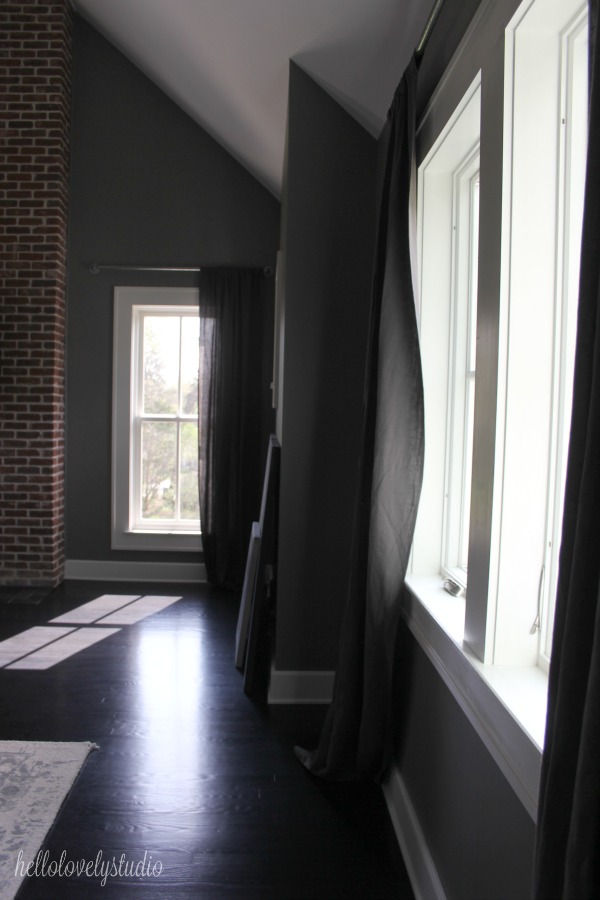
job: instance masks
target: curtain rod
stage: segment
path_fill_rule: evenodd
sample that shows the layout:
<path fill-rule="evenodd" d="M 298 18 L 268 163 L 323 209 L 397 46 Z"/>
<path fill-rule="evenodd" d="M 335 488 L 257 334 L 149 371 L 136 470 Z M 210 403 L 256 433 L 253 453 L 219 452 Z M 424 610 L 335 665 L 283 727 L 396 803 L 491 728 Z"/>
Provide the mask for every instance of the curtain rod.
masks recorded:
<path fill-rule="evenodd" d="M 159 266 L 123 265 L 101 264 L 93 263 L 89 265 L 89 272 L 95 275 L 105 270 L 130 271 L 159 272 L 199 273 L 202 267 L 181 267 Z M 263 273 L 268 277 L 273 274 L 273 268 L 266 265 L 263 269 Z"/>
<path fill-rule="evenodd" d="M 445 1 L 446 0 L 436 0 L 424 28 L 423 32 L 415 50 L 415 54 L 419 60 L 423 55 L 427 43 L 435 25 Z"/>

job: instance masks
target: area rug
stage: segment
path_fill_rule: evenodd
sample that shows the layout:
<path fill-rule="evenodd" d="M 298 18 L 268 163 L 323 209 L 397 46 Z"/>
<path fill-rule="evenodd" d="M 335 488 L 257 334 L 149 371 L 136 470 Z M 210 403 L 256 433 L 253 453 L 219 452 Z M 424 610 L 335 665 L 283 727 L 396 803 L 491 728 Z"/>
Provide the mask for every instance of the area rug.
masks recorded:
<path fill-rule="evenodd" d="M 0 741 L 0 900 L 12 900 L 26 875 L 28 865 L 35 860 L 41 846 L 88 755 L 97 746 L 88 742 L 46 742 Z"/>

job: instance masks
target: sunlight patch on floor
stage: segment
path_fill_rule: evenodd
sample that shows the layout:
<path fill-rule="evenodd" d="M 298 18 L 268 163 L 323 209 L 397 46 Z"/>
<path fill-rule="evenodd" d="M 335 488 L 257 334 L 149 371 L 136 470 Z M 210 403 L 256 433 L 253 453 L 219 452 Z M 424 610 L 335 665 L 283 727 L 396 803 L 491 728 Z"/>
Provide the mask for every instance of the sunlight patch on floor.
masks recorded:
<path fill-rule="evenodd" d="M 140 595 L 119 595 L 105 594 L 93 600 L 50 620 L 50 623 L 79 624 L 91 624 L 102 618 L 108 614 L 134 601 L 139 599 Z"/>
<path fill-rule="evenodd" d="M 82 627 L 30 654 L 6 666 L 7 669 L 26 669 L 45 670 L 102 640 L 118 632 L 120 628 L 104 628 Z"/>
<path fill-rule="evenodd" d="M 42 670 L 47 669 L 119 631 L 121 627 L 106 627 L 133 625 L 179 601 L 181 596 L 129 595 L 114 595 L 106 594 L 52 619 L 47 626 L 36 626 L 0 642 L 0 668 Z M 80 625 L 85 627 L 62 627 L 66 624 Z"/>
<path fill-rule="evenodd" d="M 181 598 L 169 596 L 145 596 L 96 622 L 97 624 L 108 625 L 131 625 L 147 617 L 168 607 Z"/>
<path fill-rule="evenodd" d="M 54 641 L 65 636 L 74 630 L 73 628 L 61 628 L 46 626 L 35 626 L 19 634 L 0 642 L 0 667 L 5 666 L 19 658 L 25 656 Z"/>

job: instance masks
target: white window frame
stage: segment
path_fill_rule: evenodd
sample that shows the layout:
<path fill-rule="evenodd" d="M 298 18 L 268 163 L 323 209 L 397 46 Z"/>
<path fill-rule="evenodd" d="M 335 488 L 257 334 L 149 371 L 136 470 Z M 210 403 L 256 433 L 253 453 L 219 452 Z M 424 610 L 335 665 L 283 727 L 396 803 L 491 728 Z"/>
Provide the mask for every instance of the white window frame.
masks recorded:
<path fill-rule="evenodd" d="M 475 201 L 479 183 L 479 139 L 452 174 L 452 250 L 453 268 L 450 298 L 451 317 L 450 334 L 450 359 L 448 383 L 448 422 L 446 444 L 446 475 L 445 479 L 442 572 L 463 589 L 467 586 L 468 555 L 474 402 L 475 370 L 477 286 L 478 205 Z M 479 101 L 478 93 L 473 100 Z M 460 121 L 454 126 L 460 128 Z"/>
<path fill-rule="evenodd" d="M 180 426 L 187 423 L 198 424 L 198 414 L 188 415 L 182 413 L 180 408 L 177 412 L 168 414 L 148 412 L 145 408 L 144 395 L 145 325 L 146 318 L 179 317 L 180 335 L 183 320 L 194 317 L 198 320 L 198 308 L 187 306 L 146 306 L 134 305 L 132 312 L 134 348 L 132 370 L 132 399 L 133 413 L 131 425 L 132 430 L 130 442 L 131 453 L 130 506 L 130 522 L 132 530 L 153 532 L 164 531 L 167 523 L 153 520 L 144 518 L 142 514 L 142 478 L 143 430 L 144 424 L 151 422 L 157 423 L 166 422 L 177 425 L 176 450 L 176 465 L 179 479 L 181 470 L 180 459 L 181 455 Z M 169 531 L 200 533 L 200 521 L 183 519 L 176 516 L 168 526 Z M 180 491 L 176 497 L 180 500 Z"/>
<path fill-rule="evenodd" d="M 572 390 L 577 314 L 584 184 L 574 177 L 575 170 L 585 170 L 587 140 L 587 11 L 582 9 L 564 31 L 561 40 L 561 137 L 559 155 L 557 254 L 557 293 L 553 371 L 553 404 L 555 418 L 552 424 L 545 550 L 542 584 L 540 590 L 540 651 L 539 664 L 547 670 L 550 662 L 561 535 L 572 401 Z M 576 97 L 580 105 L 576 108 Z"/>
<path fill-rule="evenodd" d="M 466 584 L 466 572 L 457 566 L 466 478 L 471 478 L 467 459 L 464 408 L 465 369 L 470 339 L 470 306 L 477 287 L 471 283 L 471 183 L 479 169 L 481 83 L 479 74 L 472 83 L 436 142 L 418 169 L 418 261 L 420 290 L 419 321 L 425 397 L 425 471 L 412 555 L 412 571 L 431 576 L 446 575 L 463 588 Z"/>
<path fill-rule="evenodd" d="M 137 351 L 134 317 L 136 307 L 155 307 L 159 310 L 199 307 L 198 289 L 194 288 L 119 286 L 114 288 L 113 386 L 112 456 L 112 500 L 111 545 L 113 549 L 123 550 L 197 552 L 201 550 L 200 530 L 181 531 L 141 527 L 135 523 L 133 514 L 132 439 L 134 432 L 132 427 L 133 391 L 132 368 L 137 362 Z"/>
<path fill-rule="evenodd" d="M 550 636 L 552 604 L 544 601 L 544 582 L 548 588 L 552 580 L 546 577 L 548 542 L 560 523 L 548 513 L 552 491 L 553 443 L 558 440 L 556 390 L 563 366 L 557 342 L 562 317 L 565 265 L 565 206 L 560 187 L 565 181 L 560 89 L 564 39 L 586 15 L 586 4 L 578 0 L 546 5 L 530 0 L 522 5 L 506 30 L 503 226 L 503 251 L 500 299 L 499 372 L 491 552 L 483 659 L 498 664 L 548 666 L 547 648 L 539 638 Z M 543 92 L 544 85 L 557 85 L 556 92 Z M 535 366 L 532 362 L 531 346 L 536 339 Z M 577 308 L 577 286 L 570 307 Z M 560 548 L 553 543 L 553 559 Z"/>

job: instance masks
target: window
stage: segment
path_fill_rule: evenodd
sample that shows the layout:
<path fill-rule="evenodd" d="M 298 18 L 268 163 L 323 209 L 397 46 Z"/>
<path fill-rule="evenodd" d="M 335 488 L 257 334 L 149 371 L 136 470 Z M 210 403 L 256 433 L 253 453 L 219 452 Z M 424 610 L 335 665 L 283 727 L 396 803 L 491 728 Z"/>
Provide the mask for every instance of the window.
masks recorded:
<path fill-rule="evenodd" d="M 479 217 L 479 151 L 481 90 L 477 79 L 419 169 L 419 263 L 421 290 L 420 329 L 424 376 L 426 448 L 425 475 L 412 565 L 420 572 L 441 573 L 462 588 L 466 587 L 471 486 L 471 474 L 475 389 L 475 367 Z"/>
<path fill-rule="evenodd" d="M 191 288 L 115 288 L 115 317 L 113 407 L 113 505 L 112 546 L 119 549 L 151 549 L 198 550 L 201 546 L 198 495 L 198 409 L 199 323 L 197 291 Z"/>
<path fill-rule="evenodd" d="M 547 667 L 550 651 L 569 429 L 587 132 L 587 6 L 579 0 L 525 0 L 505 29 L 504 78 L 488 77 L 481 91 L 479 75 L 440 130 L 445 89 L 451 97 L 452 73 L 433 102 L 420 135 L 418 215 L 421 347 L 423 361 L 427 442 L 424 479 L 409 578 L 449 578 L 466 592 L 463 642 L 486 664 Z M 484 64 L 493 70 L 495 49 Z"/>
<path fill-rule="evenodd" d="M 552 392 L 554 414 L 551 431 L 548 488 L 548 507 L 546 529 L 546 551 L 541 579 L 539 628 L 541 633 L 540 657 L 543 665 L 547 665 L 550 657 L 562 519 L 572 395 L 582 218 L 587 135 L 587 17 L 583 9 L 561 36 L 561 83 L 559 172 L 557 258 L 557 298 L 555 314 Z"/>
<path fill-rule="evenodd" d="M 587 105 L 586 5 L 579 0 L 535 0 L 522 5 L 507 30 L 505 104 L 503 261 L 499 345 L 499 389 L 496 432 L 496 460 L 491 567 L 488 602 L 495 621 L 488 620 L 488 657 L 497 662 L 548 665 L 562 515 L 565 464 L 568 445 L 585 161 Z"/>
<path fill-rule="evenodd" d="M 453 263 L 450 299 L 451 315 L 448 423 L 446 450 L 446 472 L 443 562 L 443 571 L 462 588 L 466 587 L 470 509 L 473 430 L 475 393 L 477 284 L 479 208 L 479 147 L 477 143 L 453 175 L 453 213 L 452 217 Z"/>
<path fill-rule="evenodd" d="M 199 324 L 198 311 L 187 307 L 159 307 L 133 306 L 133 330 L 135 349 L 132 371 L 132 488 L 131 521 L 133 529 L 199 531 L 198 466 L 198 408 Z"/>

